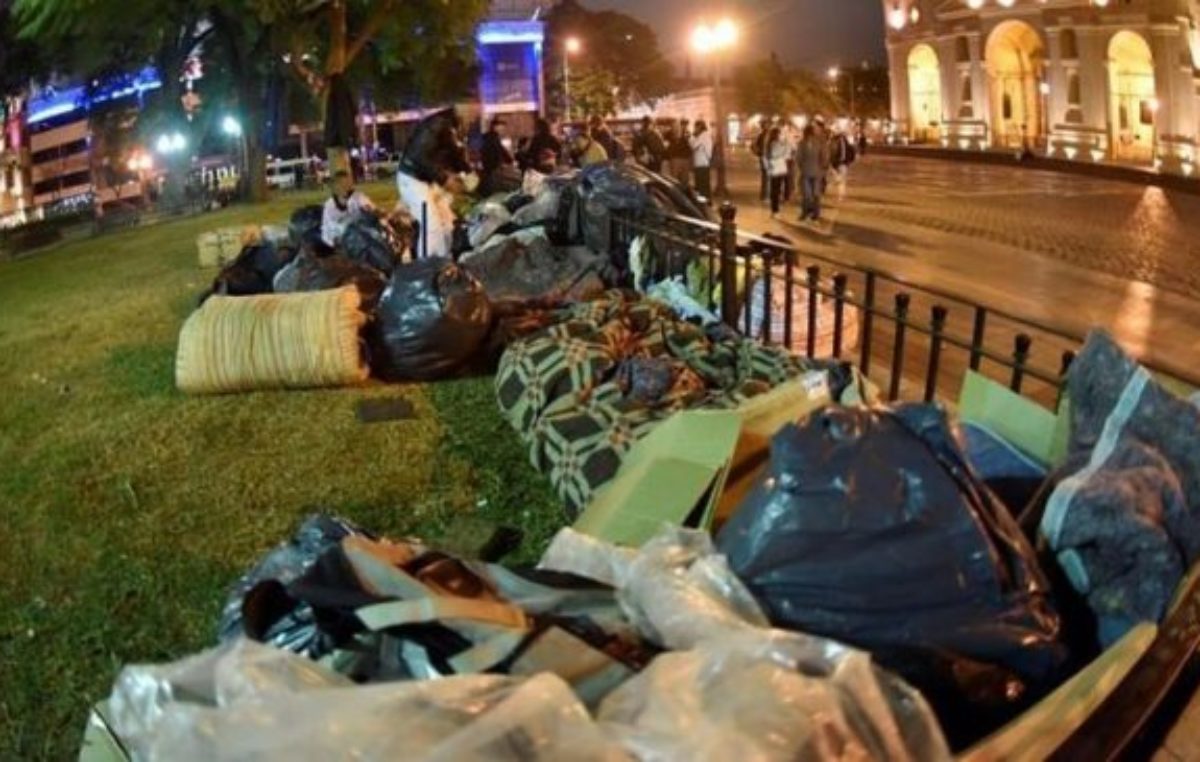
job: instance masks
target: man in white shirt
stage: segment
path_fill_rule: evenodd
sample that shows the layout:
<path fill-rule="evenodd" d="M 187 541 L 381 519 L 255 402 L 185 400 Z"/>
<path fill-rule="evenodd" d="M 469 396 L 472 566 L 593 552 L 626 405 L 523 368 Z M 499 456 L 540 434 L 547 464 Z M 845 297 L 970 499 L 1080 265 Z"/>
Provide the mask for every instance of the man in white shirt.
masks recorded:
<path fill-rule="evenodd" d="M 348 224 L 357 216 L 366 212 L 374 211 L 374 205 L 366 195 L 354 188 L 353 177 L 347 171 L 338 171 L 333 177 L 333 190 L 331 198 L 327 200 L 324 206 L 322 224 L 322 240 L 331 248 L 338 244 Z"/>
<path fill-rule="evenodd" d="M 695 125 L 695 131 L 689 142 L 693 152 L 693 166 L 697 193 L 706 199 L 712 199 L 711 176 L 711 170 L 714 148 L 714 138 L 704 120 L 698 120 Z"/>

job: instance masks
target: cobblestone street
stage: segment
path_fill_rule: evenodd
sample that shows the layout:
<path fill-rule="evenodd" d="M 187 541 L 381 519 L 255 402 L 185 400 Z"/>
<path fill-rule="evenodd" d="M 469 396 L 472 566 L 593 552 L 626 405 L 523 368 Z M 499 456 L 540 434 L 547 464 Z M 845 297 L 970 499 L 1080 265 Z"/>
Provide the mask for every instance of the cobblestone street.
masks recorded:
<path fill-rule="evenodd" d="M 1107 326 L 1129 349 L 1158 364 L 1182 370 L 1200 368 L 1200 341 L 1194 328 L 1200 324 L 1200 197 L 1147 186 L 1044 171 L 918 158 L 872 155 L 854 165 L 845 188 L 830 186 L 825 227 L 817 231 L 798 224 L 795 201 L 774 221 L 757 197 L 758 180 L 746 158 L 737 158 L 730 182 L 741 226 L 748 231 L 781 233 L 813 251 L 851 263 L 879 268 L 923 285 L 935 286 L 1079 335 L 1095 325 Z"/>

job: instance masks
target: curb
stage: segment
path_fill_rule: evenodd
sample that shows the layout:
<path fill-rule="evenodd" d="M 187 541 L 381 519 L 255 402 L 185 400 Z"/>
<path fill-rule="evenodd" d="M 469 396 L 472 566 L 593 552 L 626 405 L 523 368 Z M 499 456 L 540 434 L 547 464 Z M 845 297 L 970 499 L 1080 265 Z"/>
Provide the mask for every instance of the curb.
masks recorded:
<path fill-rule="evenodd" d="M 1200 195 L 1200 180 L 1158 173 L 1151 170 L 1102 164 L 1094 164 L 1036 156 L 1021 161 L 1013 153 L 997 151 L 965 151 L 932 147 L 912 147 L 872 145 L 867 155 L 882 155 L 984 164 L 1071 174 L 1146 186 L 1150 185 L 1194 195 Z"/>

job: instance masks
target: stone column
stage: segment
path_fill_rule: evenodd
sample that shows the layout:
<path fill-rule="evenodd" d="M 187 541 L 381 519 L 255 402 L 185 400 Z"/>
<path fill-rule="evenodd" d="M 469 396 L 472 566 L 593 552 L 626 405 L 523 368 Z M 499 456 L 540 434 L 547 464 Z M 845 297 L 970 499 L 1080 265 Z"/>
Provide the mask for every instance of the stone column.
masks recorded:
<path fill-rule="evenodd" d="M 1047 30 L 1049 55 L 1046 64 L 1046 80 L 1050 87 L 1050 92 L 1046 102 L 1048 110 L 1048 121 L 1050 133 L 1053 134 L 1055 126 L 1065 122 L 1068 106 L 1068 78 L 1066 68 L 1063 61 L 1060 30 L 1056 29 Z"/>
<path fill-rule="evenodd" d="M 1108 36 L 1103 29 L 1082 27 L 1077 29 L 1079 52 L 1079 67 L 1081 106 L 1083 123 L 1087 126 L 1106 131 L 1111 140 L 1109 82 L 1110 72 L 1107 47 Z"/>
<path fill-rule="evenodd" d="M 959 118 L 959 108 L 961 104 L 961 81 L 959 76 L 956 52 L 956 44 L 954 38 L 935 40 L 934 46 L 939 58 L 939 67 L 942 108 L 941 121 L 951 120 L 956 122 Z"/>
<path fill-rule="evenodd" d="M 1191 155 L 1196 137 L 1196 102 L 1190 60 L 1190 51 L 1182 29 L 1178 26 L 1165 24 L 1152 27 L 1150 31 L 1150 42 L 1154 60 L 1155 85 L 1159 108 L 1155 117 L 1156 131 L 1156 151 L 1163 156 L 1165 171 L 1179 172 L 1185 155 Z"/>
<path fill-rule="evenodd" d="M 972 84 L 973 110 L 974 118 L 984 122 L 991 130 L 990 97 L 988 90 L 988 76 L 984 60 L 982 36 L 980 32 L 969 32 L 968 39 L 971 64 L 970 68 Z"/>
<path fill-rule="evenodd" d="M 909 92 L 907 51 L 908 46 L 888 41 L 888 49 L 890 80 L 891 112 L 893 122 L 904 126 L 906 132 L 911 129 L 909 114 L 910 103 Z"/>

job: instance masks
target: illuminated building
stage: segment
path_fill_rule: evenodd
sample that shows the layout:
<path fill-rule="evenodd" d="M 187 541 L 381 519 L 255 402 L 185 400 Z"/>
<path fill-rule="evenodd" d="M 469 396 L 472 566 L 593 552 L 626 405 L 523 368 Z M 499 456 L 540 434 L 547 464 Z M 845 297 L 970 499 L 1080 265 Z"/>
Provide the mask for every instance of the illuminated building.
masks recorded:
<path fill-rule="evenodd" d="M 1173 173 L 1193 173 L 1200 115 L 1198 92 L 1200 60 L 1200 4 L 1192 0 L 883 0 L 891 81 L 892 111 L 896 139 L 973 150 L 986 148 L 1027 149 L 1062 158 L 1152 165 Z"/>

